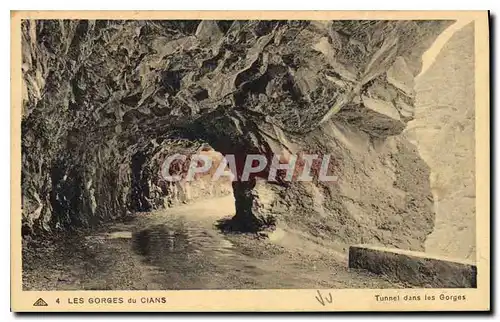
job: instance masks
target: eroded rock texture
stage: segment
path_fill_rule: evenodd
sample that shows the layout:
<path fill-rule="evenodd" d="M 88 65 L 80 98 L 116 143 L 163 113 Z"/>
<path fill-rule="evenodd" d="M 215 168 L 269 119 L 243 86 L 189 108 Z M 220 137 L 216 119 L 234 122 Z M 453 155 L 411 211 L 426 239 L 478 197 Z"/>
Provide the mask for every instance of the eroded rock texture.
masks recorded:
<path fill-rule="evenodd" d="M 471 23 L 456 31 L 436 57 L 429 70 L 418 78 L 416 84 L 416 102 L 417 112 L 414 119 L 408 126 L 408 135 L 414 138 L 420 154 L 424 160 L 431 168 L 430 185 L 433 193 L 436 216 L 434 231 L 426 241 L 426 252 L 462 259 L 476 260 L 476 224 L 475 143 L 475 93 L 474 24 Z"/>
<path fill-rule="evenodd" d="M 205 142 L 223 154 L 235 154 L 240 169 L 243 156 L 253 152 L 270 156 L 274 153 L 306 153 L 333 154 L 333 167 L 340 180 L 336 183 L 268 182 L 256 176 L 249 182 L 233 182 L 237 211 L 231 227 L 248 231 L 280 223 L 345 243 L 372 242 L 419 250 L 433 227 L 432 197 L 429 190 L 428 169 L 409 142 L 399 136 L 414 113 L 413 79 L 420 71 L 420 56 L 450 21 L 132 21 L 43 20 L 23 22 L 23 83 L 22 160 L 23 227 L 26 233 L 90 224 L 122 216 L 128 212 L 159 207 L 171 191 L 158 189 L 158 162 L 165 154 L 194 152 Z"/>

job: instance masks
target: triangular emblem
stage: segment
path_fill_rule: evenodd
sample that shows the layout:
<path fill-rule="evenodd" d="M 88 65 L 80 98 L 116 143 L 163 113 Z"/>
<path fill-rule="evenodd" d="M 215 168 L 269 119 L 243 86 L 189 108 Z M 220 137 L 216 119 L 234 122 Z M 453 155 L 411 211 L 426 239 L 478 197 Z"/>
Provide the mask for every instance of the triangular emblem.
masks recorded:
<path fill-rule="evenodd" d="M 32 305 L 35 306 L 48 306 L 48 304 L 41 298 L 40 298 Z"/>

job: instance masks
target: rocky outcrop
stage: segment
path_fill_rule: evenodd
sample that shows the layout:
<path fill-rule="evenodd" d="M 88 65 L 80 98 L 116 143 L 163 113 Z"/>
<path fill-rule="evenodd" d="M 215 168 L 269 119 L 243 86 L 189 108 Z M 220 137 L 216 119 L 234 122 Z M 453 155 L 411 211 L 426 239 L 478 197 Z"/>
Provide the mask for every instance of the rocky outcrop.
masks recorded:
<path fill-rule="evenodd" d="M 420 56 L 450 21 L 129 21 L 45 20 L 23 22 L 23 82 L 22 159 L 23 226 L 26 233 L 90 224 L 124 215 L 128 211 L 147 210 L 158 206 L 151 196 L 156 181 L 158 162 L 164 154 L 197 150 L 203 141 L 220 153 L 237 155 L 237 168 L 241 169 L 244 155 L 258 153 L 271 157 L 273 153 L 332 153 L 335 161 L 332 166 L 339 176 L 338 183 L 262 182 L 269 168 L 247 182 L 233 182 L 236 203 L 235 228 L 253 230 L 282 221 L 345 242 L 370 240 L 412 249 L 421 249 L 427 235 L 432 229 L 433 216 L 425 166 L 410 143 L 398 135 L 413 116 L 414 95 L 411 90 L 413 77 L 420 71 Z"/>

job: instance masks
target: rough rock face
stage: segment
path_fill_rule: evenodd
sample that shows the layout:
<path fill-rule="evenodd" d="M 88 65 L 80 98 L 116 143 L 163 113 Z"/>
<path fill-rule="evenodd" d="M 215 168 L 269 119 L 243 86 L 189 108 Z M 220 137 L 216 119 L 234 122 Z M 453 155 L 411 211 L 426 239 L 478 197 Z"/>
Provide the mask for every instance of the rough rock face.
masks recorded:
<path fill-rule="evenodd" d="M 474 24 L 471 23 L 461 29 L 457 30 L 442 49 L 429 69 L 416 80 L 416 111 L 415 120 L 408 125 L 408 133 L 415 141 L 421 156 L 431 169 L 430 185 L 433 193 L 436 218 L 434 231 L 426 241 L 426 252 L 464 259 L 475 260 L 476 231 L 475 190 L 475 120 L 474 37 Z"/>
<path fill-rule="evenodd" d="M 156 189 L 158 162 L 165 154 L 194 151 L 206 142 L 222 154 L 234 154 L 242 158 L 249 153 L 299 153 L 316 152 L 334 155 L 333 166 L 339 177 L 338 183 L 267 182 L 257 177 L 248 182 L 233 182 L 237 210 L 231 227 L 246 230 L 254 230 L 281 222 L 344 242 L 369 241 L 420 250 L 433 225 L 432 200 L 429 189 L 427 169 L 410 143 L 398 135 L 413 116 L 413 79 L 420 71 L 420 56 L 450 21 L 170 21 L 42 20 L 23 22 L 23 83 L 22 162 L 23 228 L 26 233 L 90 224 L 122 216 L 128 211 L 147 210 L 162 204 L 150 195 Z M 167 188 L 162 198 L 172 193 Z M 237 169 L 243 162 L 237 158 Z"/>

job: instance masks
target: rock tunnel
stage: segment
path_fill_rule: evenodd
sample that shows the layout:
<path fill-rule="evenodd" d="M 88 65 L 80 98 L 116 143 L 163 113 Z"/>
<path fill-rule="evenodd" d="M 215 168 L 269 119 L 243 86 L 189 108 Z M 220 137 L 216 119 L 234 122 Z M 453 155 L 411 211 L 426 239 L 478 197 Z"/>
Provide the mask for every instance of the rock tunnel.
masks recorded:
<path fill-rule="evenodd" d="M 223 155 L 319 153 L 332 155 L 338 182 L 269 182 L 257 176 L 246 182 L 237 180 L 232 183 L 236 212 L 227 229 L 243 231 L 257 231 L 284 225 L 346 244 L 368 242 L 422 251 L 427 236 L 432 232 L 434 219 L 428 169 L 415 148 L 402 133 L 414 114 L 414 79 L 420 72 L 422 54 L 452 21 L 253 21 L 27 20 L 22 23 L 23 114 L 22 119 L 22 206 L 24 235 L 46 234 L 121 218 L 139 212 L 170 206 L 172 191 L 159 184 L 158 173 L 162 157 L 176 153 L 190 154 L 206 144 Z M 237 158 L 237 169 L 244 162 Z"/>

